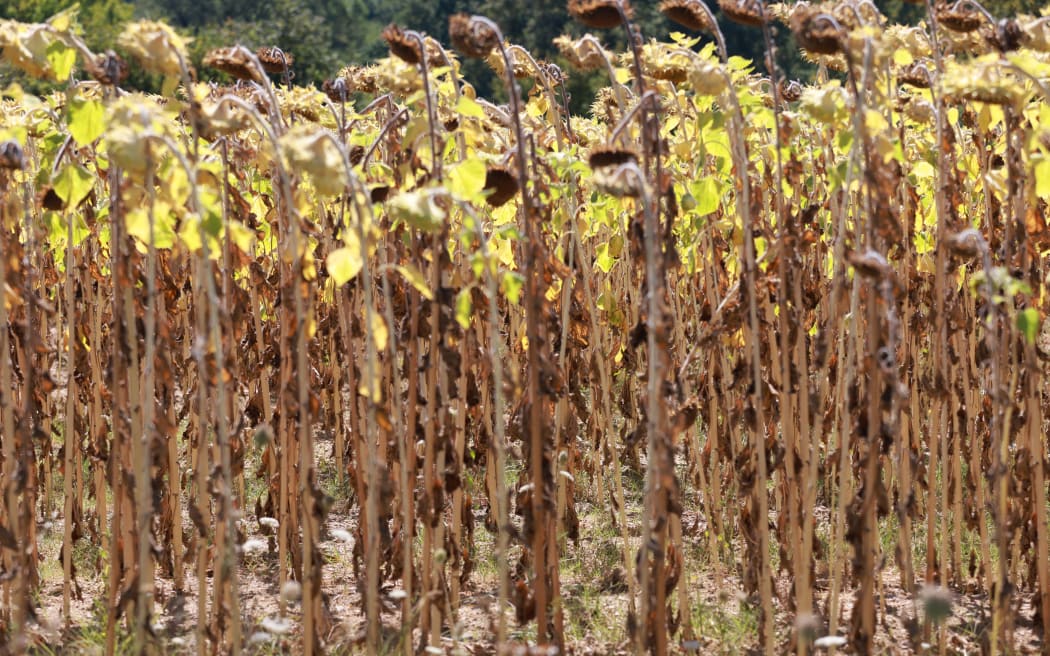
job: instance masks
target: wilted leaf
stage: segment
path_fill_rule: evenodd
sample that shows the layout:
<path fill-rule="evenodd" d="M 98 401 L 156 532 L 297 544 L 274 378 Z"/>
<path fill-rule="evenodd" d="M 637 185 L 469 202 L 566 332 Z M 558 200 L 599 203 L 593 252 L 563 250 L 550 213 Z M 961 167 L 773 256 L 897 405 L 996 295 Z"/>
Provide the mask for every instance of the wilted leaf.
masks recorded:
<path fill-rule="evenodd" d="M 423 274 L 410 264 L 397 266 L 396 269 L 422 296 L 428 300 L 433 300 L 434 296 L 427 284 Z"/>

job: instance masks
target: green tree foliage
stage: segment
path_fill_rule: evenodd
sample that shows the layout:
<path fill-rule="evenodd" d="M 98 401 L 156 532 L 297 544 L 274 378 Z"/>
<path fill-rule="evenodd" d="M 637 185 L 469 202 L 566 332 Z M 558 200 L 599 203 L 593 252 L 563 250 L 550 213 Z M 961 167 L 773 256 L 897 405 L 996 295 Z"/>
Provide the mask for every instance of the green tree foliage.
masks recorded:
<path fill-rule="evenodd" d="M 424 32 L 448 44 L 448 17 L 455 12 L 482 13 L 497 22 L 511 42 L 522 45 L 535 55 L 564 66 L 551 42 L 559 34 L 582 35 L 586 30 L 570 18 L 564 0 L 292 0 L 84 0 L 80 3 L 80 21 L 89 47 L 114 44 L 123 24 L 134 16 L 163 19 L 193 38 L 191 52 L 196 64 L 209 49 L 239 43 L 252 48 L 274 45 L 294 54 L 296 82 L 318 84 L 347 64 L 366 62 L 385 54 L 386 48 L 379 35 L 383 27 L 390 22 Z M 760 30 L 735 24 L 718 16 L 731 53 L 752 59 L 758 69 L 765 70 L 765 50 Z M 39 21 L 75 4 L 72 0 L 0 0 L 0 16 L 26 21 Z M 790 78 L 807 79 L 815 69 L 803 59 L 789 31 L 782 26 L 773 27 L 778 66 Z M 638 25 L 646 38 L 665 39 L 670 32 L 682 29 L 660 15 L 655 1 L 634 3 Z M 574 112 L 586 111 L 596 89 L 607 83 L 601 73 L 573 74 L 568 85 Z M 480 61 L 463 62 L 467 73 L 481 94 L 500 99 L 504 93 L 494 74 Z M 878 5 L 891 21 L 916 24 L 924 18 L 925 6 L 898 0 L 879 0 Z M 999 0 L 987 4 L 993 15 L 1038 14 L 1040 0 Z M 621 51 L 626 47 L 626 36 L 621 29 L 595 34 L 612 48 Z M 138 87 L 157 83 L 139 75 L 130 81 Z M 15 75 L 8 69 L 0 69 L 6 79 Z"/>

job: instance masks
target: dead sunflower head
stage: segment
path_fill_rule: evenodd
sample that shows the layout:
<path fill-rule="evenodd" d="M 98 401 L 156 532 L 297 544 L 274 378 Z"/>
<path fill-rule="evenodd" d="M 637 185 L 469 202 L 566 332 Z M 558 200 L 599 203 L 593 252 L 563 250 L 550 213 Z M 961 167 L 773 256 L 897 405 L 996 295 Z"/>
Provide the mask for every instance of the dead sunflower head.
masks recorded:
<path fill-rule="evenodd" d="M 814 7 L 813 9 L 796 11 L 791 18 L 791 28 L 800 45 L 808 51 L 819 54 L 832 55 L 839 53 L 842 47 L 841 34 L 839 26 L 833 17 Z"/>
<path fill-rule="evenodd" d="M 484 186 L 484 190 L 490 192 L 485 200 L 491 207 L 500 207 L 512 199 L 518 191 L 518 182 L 516 177 L 508 168 L 501 166 L 494 166 L 487 169 Z"/>
<path fill-rule="evenodd" d="M 622 25 L 621 9 L 623 17 L 630 19 L 633 15 L 633 9 L 630 4 L 629 0 L 569 0 L 568 9 L 571 15 L 586 26 L 598 29 L 610 29 Z"/>
<path fill-rule="evenodd" d="M 99 83 L 105 85 L 118 85 L 127 77 L 129 70 L 127 63 L 118 55 L 110 49 L 103 54 L 96 55 L 93 60 L 87 61 L 85 68 L 90 75 Z"/>
<path fill-rule="evenodd" d="M 721 10 L 726 17 L 735 22 L 745 25 L 757 27 L 761 27 L 765 22 L 763 10 L 759 0 L 719 0 L 719 6 Z"/>
<path fill-rule="evenodd" d="M 204 66 L 218 70 L 238 79 L 251 80 L 257 80 L 257 75 L 252 64 L 249 51 L 239 45 L 233 47 L 216 49 L 207 53 L 202 61 Z"/>
<path fill-rule="evenodd" d="M 941 4 L 936 7 L 935 12 L 937 20 L 945 27 L 955 32 L 964 33 L 974 32 L 979 29 L 984 21 L 984 16 L 974 8 L 959 1 L 951 5 Z"/>
<path fill-rule="evenodd" d="M 294 56 L 291 53 L 284 51 L 277 47 L 258 48 L 255 54 L 266 72 L 273 74 L 282 74 L 288 69 L 290 69 L 295 60 Z"/>
<path fill-rule="evenodd" d="M 596 38 L 591 35 L 587 35 L 574 41 L 570 36 L 562 35 L 553 40 L 560 53 L 573 67 L 583 70 L 593 70 L 603 67 L 609 56 L 600 45 Z"/>
<path fill-rule="evenodd" d="M 901 70 L 898 74 L 898 80 L 900 84 L 906 84 L 916 88 L 927 89 L 931 87 L 931 72 L 925 63 L 921 62 L 916 62 L 911 65 Z"/>
<path fill-rule="evenodd" d="M 388 45 L 389 49 L 392 54 L 408 64 L 419 64 L 422 60 L 422 54 L 418 43 L 408 35 L 402 28 L 395 24 L 391 23 L 383 31 L 381 35 Z"/>
<path fill-rule="evenodd" d="M 710 13 L 702 0 L 663 0 L 659 6 L 659 10 L 668 18 L 678 24 L 690 30 L 701 32 L 714 32 L 714 27 Z"/>
<path fill-rule="evenodd" d="M 1013 18 L 1003 18 L 990 31 L 986 36 L 987 41 L 991 44 L 994 49 L 1001 53 L 1013 52 L 1020 48 L 1025 35 L 1019 22 Z"/>
<path fill-rule="evenodd" d="M 349 96 L 350 92 L 347 86 L 346 79 L 341 77 L 333 79 L 326 79 L 322 84 L 322 92 L 326 94 L 331 101 L 337 103 L 345 103 Z"/>
<path fill-rule="evenodd" d="M 451 15 L 449 22 L 449 31 L 451 40 L 455 48 L 465 56 L 473 58 L 485 58 L 499 46 L 499 37 L 497 32 L 488 21 L 462 13 Z"/>
<path fill-rule="evenodd" d="M 848 255 L 848 261 L 854 267 L 855 271 L 864 277 L 873 280 L 880 280 L 892 274 L 892 269 L 883 255 L 873 250 L 869 249 L 863 252 L 853 252 Z"/>
<path fill-rule="evenodd" d="M 373 94 L 377 93 L 379 87 L 377 78 L 378 72 L 375 67 L 349 66 L 341 70 L 336 79 L 344 80 L 349 92 L 359 92 L 369 94 Z"/>
<path fill-rule="evenodd" d="M 10 140 L 0 143 L 0 168 L 19 170 L 25 168 L 25 161 L 24 152 L 19 143 L 13 140 Z"/>
<path fill-rule="evenodd" d="M 789 103 L 798 101 L 801 97 L 804 89 L 801 83 L 796 80 L 782 80 L 779 84 L 779 92 L 782 100 Z"/>
<path fill-rule="evenodd" d="M 639 159 L 637 153 L 630 150 L 607 145 L 594 148 L 591 152 L 588 159 L 590 167 L 595 170 L 608 167 L 619 166 L 628 163 L 637 163 Z"/>

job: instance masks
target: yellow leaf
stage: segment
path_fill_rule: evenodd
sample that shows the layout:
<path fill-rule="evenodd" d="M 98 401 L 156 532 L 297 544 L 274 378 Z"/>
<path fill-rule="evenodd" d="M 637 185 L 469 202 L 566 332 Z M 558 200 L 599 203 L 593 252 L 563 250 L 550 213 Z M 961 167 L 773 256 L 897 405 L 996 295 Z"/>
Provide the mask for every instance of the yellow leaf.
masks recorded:
<path fill-rule="evenodd" d="M 423 275 L 420 271 L 410 264 L 409 265 L 397 266 L 396 269 L 426 300 L 433 300 L 434 296 L 427 284 Z"/>
<path fill-rule="evenodd" d="M 456 113 L 465 117 L 471 117 L 481 119 L 485 118 L 484 111 L 480 105 L 472 99 L 466 96 L 461 96 L 456 106 Z"/>
<path fill-rule="evenodd" d="M 370 320 L 371 335 L 374 341 L 377 350 L 382 351 L 386 349 L 388 344 L 389 336 L 388 330 L 385 321 L 380 313 L 372 306 L 370 316 L 365 319 Z M 366 328 L 369 326 L 366 320 Z"/>
<path fill-rule="evenodd" d="M 360 271 L 363 265 L 360 248 L 355 245 L 338 248 L 330 252 L 326 259 L 326 268 L 337 285 L 341 286 L 356 276 Z"/>

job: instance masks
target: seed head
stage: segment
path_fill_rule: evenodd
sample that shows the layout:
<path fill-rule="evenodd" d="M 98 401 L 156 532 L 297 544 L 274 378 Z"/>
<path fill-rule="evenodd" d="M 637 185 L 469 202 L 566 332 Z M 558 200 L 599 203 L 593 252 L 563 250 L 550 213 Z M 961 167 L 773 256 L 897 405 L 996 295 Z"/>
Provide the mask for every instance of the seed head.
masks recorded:
<path fill-rule="evenodd" d="M 791 18 L 791 28 L 801 46 L 808 51 L 819 54 L 832 55 L 839 53 L 842 46 L 840 31 L 832 18 L 816 8 L 806 10 L 801 10 L 794 12 Z"/>
<path fill-rule="evenodd" d="M 215 49 L 206 54 L 202 61 L 203 65 L 226 73 L 238 79 L 251 80 L 257 80 L 258 76 L 252 64 L 249 51 L 240 46 Z"/>
<path fill-rule="evenodd" d="M 25 166 L 24 152 L 19 143 L 13 140 L 9 140 L 0 143 L 0 168 L 15 170 L 22 170 Z"/>
<path fill-rule="evenodd" d="M 931 74 L 929 68 L 923 62 L 917 62 L 903 69 L 898 74 L 898 82 L 901 84 L 906 84 L 916 88 L 927 89 L 931 87 Z"/>
<path fill-rule="evenodd" d="M 574 41 L 570 36 L 562 35 L 553 40 L 560 53 L 572 66 L 581 70 L 593 70 L 603 67 L 608 56 L 594 37 L 590 34 Z"/>
<path fill-rule="evenodd" d="M 688 29 L 700 32 L 713 32 L 715 27 L 712 23 L 710 14 L 701 0 L 663 0 L 658 8 L 667 18 Z"/>
<path fill-rule="evenodd" d="M 420 50 L 419 45 L 416 41 L 408 36 L 402 28 L 397 25 L 392 23 L 387 26 L 383 31 L 381 35 L 388 45 L 391 53 L 408 64 L 419 64 L 422 60 L 422 54 Z"/>
<path fill-rule="evenodd" d="M 342 77 L 324 80 L 321 90 L 325 93 L 332 102 L 339 103 L 346 103 L 350 92 L 347 86 L 346 79 Z"/>
<path fill-rule="evenodd" d="M 633 9 L 630 4 L 629 0 L 569 0 L 568 9 L 571 15 L 586 26 L 598 29 L 610 29 L 622 25 L 621 8 L 624 16 L 629 19 L 633 17 Z"/>
<path fill-rule="evenodd" d="M 947 28 L 955 32 L 964 33 L 972 32 L 978 30 L 982 25 L 984 18 L 979 12 L 971 8 L 964 8 L 956 4 L 951 6 L 945 5 L 940 5 L 934 10 L 938 21 Z"/>
<path fill-rule="evenodd" d="M 494 166 L 487 169 L 484 186 L 484 190 L 490 192 L 485 201 L 492 207 L 500 207 L 512 199 L 518 191 L 518 181 L 512 172 L 503 166 Z"/>
<path fill-rule="evenodd" d="M 290 69 L 295 60 L 294 56 L 290 53 L 284 51 L 277 47 L 261 47 L 255 53 L 266 72 L 273 74 L 282 74 L 288 69 Z"/>
<path fill-rule="evenodd" d="M 127 77 L 129 70 L 127 63 L 118 55 L 110 49 L 103 54 L 96 55 L 94 59 L 87 62 L 85 66 L 87 72 L 100 84 L 113 86 L 118 85 Z"/>
<path fill-rule="evenodd" d="M 589 163 L 592 169 L 596 169 L 608 167 L 619 166 L 628 163 L 638 163 L 638 154 L 633 151 L 612 146 L 598 146 L 591 151 L 589 158 Z"/>
<path fill-rule="evenodd" d="M 341 70 L 336 79 L 344 80 L 349 92 L 357 92 L 369 94 L 373 94 L 377 93 L 379 86 L 377 76 L 378 71 L 375 67 L 349 66 Z"/>
<path fill-rule="evenodd" d="M 719 0 L 719 7 L 726 17 L 735 22 L 745 25 L 756 27 L 761 27 L 765 22 L 763 11 L 759 0 Z"/>
<path fill-rule="evenodd" d="M 1021 46 L 1025 35 L 1018 21 L 1012 18 L 1005 18 L 1000 20 L 986 37 L 990 44 L 998 51 L 1002 53 L 1012 52 L 1018 50 Z"/>
<path fill-rule="evenodd" d="M 449 20 L 449 29 L 450 37 L 454 47 L 466 57 L 475 58 L 486 58 L 499 46 L 498 34 L 487 22 L 463 13 L 458 13 L 451 16 Z"/>
<path fill-rule="evenodd" d="M 779 84 L 779 90 L 782 100 L 789 103 L 798 101 L 801 97 L 803 92 L 803 86 L 798 80 L 782 80 Z"/>

